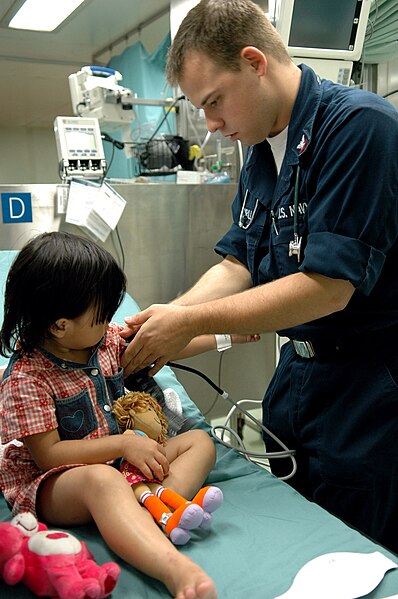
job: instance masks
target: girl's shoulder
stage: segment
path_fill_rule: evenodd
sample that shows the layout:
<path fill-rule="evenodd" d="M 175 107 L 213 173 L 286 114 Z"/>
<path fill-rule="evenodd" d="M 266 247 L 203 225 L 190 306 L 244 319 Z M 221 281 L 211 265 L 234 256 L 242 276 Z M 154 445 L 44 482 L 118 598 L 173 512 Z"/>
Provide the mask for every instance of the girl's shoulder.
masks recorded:
<path fill-rule="evenodd" d="M 34 376 L 41 372 L 46 372 L 52 369 L 54 365 L 43 353 L 35 349 L 30 355 L 22 354 L 16 352 L 11 356 L 8 364 L 5 369 L 3 376 L 3 381 L 9 377 L 29 376 L 31 374 Z"/>
<path fill-rule="evenodd" d="M 116 340 L 120 339 L 120 331 L 123 330 L 124 326 L 112 321 L 112 322 L 109 323 L 107 333 L 107 338 L 111 340 Z"/>
<path fill-rule="evenodd" d="M 108 375 L 120 367 L 120 358 L 125 348 L 125 340 L 120 336 L 120 332 L 124 327 L 114 322 L 110 322 L 104 339 L 98 350 L 98 358 L 102 369 L 105 375 Z"/>
<path fill-rule="evenodd" d="M 112 348 L 117 350 L 117 352 L 119 355 L 124 348 L 125 344 L 124 339 L 120 336 L 120 332 L 125 327 L 115 322 L 110 322 L 108 327 L 102 348 L 105 350 L 108 350 Z"/>

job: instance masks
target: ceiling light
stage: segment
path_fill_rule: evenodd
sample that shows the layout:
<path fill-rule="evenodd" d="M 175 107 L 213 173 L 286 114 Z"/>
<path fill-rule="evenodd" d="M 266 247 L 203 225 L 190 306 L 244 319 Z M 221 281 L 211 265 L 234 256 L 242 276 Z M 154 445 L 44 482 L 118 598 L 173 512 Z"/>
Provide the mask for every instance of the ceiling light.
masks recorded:
<path fill-rule="evenodd" d="M 9 27 L 13 28 L 43 31 L 52 31 L 70 15 L 84 0 L 26 0 L 25 2 L 9 23 Z"/>

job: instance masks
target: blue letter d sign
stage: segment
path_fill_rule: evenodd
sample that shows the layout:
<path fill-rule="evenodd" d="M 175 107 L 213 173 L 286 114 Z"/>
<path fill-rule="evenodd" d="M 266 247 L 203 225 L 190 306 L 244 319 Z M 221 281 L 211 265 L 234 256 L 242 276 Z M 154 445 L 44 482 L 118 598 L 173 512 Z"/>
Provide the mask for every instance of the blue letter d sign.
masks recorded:
<path fill-rule="evenodd" d="M 14 193 L 6 192 L 8 193 L 1 193 L 1 200 L 3 223 L 21 223 L 32 222 L 32 203 L 31 194 L 29 193 L 18 192 Z"/>

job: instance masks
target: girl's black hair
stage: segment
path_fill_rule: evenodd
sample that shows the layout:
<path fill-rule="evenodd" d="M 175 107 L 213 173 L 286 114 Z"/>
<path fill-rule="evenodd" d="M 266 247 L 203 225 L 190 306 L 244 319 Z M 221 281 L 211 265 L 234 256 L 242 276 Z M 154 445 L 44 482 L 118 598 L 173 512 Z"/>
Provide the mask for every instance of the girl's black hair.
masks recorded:
<path fill-rule="evenodd" d="M 37 236 L 27 243 L 21 250 L 14 261 L 9 272 L 6 283 L 4 309 L 4 319 L 0 334 L 0 354 L 7 357 L 17 347 L 21 353 L 30 354 L 34 348 L 42 343 L 50 326 L 60 318 L 74 319 L 80 316 L 90 308 L 94 308 L 94 323 L 109 321 L 123 300 L 126 290 L 126 276 L 111 254 L 92 241 L 64 232 L 49 232 Z"/>

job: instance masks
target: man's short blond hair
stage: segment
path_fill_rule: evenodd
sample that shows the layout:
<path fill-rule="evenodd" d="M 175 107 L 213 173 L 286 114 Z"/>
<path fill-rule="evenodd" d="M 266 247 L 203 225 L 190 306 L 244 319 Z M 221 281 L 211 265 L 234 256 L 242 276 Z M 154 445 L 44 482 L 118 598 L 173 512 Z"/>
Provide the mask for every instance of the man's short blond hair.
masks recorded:
<path fill-rule="evenodd" d="M 286 48 L 281 38 L 260 7 L 250 0 L 201 0 L 201 2 L 191 9 L 182 22 L 169 50 L 166 71 L 167 79 L 171 85 L 177 85 L 183 76 L 185 61 L 188 54 L 196 51 L 205 53 L 219 66 L 228 70 L 235 71 L 240 71 L 240 50 L 247 46 L 254 46 L 266 54 L 274 57 L 277 61 L 285 64 L 291 61 Z"/>

